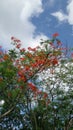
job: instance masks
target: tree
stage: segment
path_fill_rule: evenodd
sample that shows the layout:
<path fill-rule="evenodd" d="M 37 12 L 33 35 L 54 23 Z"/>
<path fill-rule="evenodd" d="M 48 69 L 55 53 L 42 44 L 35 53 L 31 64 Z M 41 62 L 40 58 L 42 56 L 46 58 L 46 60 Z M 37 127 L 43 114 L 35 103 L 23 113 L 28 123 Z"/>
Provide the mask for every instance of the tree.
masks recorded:
<path fill-rule="evenodd" d="M 21 41 L 13 37 L 11 39 L 14 46 L 14 48 L 10 50 L 6 53 L 7 52 L 0 52 L 1 55 L 0 60 L 0 94 L 1 92 L 0 99 L 0 104 L 3 100 L 5 102 L 4 103 L 0 105 L 0 121 L 1 129 L 6 129 L 10 130 L 16 128 L 16 129 L 37 130 L 47 130 L 53 128 L 53 130 L 56 129 L 64 128 L 72 126 L 72 122 L 70 125 L 70 121 L 72 121 L 72 116 L 71 120 L 69 117 L 73 115 L 72 114 L 72 91 L 73 91 L 71 87 L 72 85 L 72 77 L 69 77 L 69 75 L 73 75 L 72 66 L 70 67 L 64 65 L 68 62 L 70 66 L 72 62 L 72 59 L 64 57 L 67 50 L 66 48 L 62 48 L 62 44 L 61 44 L 60 40 L 57 39 L 58 34 L 56 32 L 53 36 L 52 40 L 41 41 L 41 46 L 39 46 L 34 48 L 28 47 L 28 50 L 25 50 L 25 48 L 21 48 Z M 68 93 L 64 91 L 62 85 L 62 81 L 64 84 L 64 82 L 69 86 Z M 60 110 L 60 106 L 63 102 L 63 108 L 61 109 Z M 53 79 L 53 78 L 59 80 L 58 82 L 54 80 Z M 68 110 L 64 111 L 64 106 Z M 59 68 L 59 72 L 55 71 Z M 49 75 L 45 75 L 48 71 Z M 66 74 L 64 70 L 64 69 L 66 69 Z M 39 76 L 41 78 L 41 82 L 39 78 Z M 66 113 L 68 115 L 65 117 Z M 52 75 L 52 77 L 49 76 Z M 62 70 L 60 69 L 63 68 Z M 67 76 L 67 81 L 66 79 Z M 41 88 L 42 85 L 42 90 Z M 69 108 L 68 106 L 69 103 Z M 63 121 L 64 123 L 61 122 Z"/>
<path fill-rule="evenodd" d="M 57 66 L 54 66 L 54 65 L 47 69 L 42 71 L 39 75 L 38 73 L 38 80 L 39 78 L 38 84 L 36 79 L 34 79 L 34 83 L 37 83 L 39 86 L 40 88 L 42 85 L 42 89 L 44 89 L 46 93 L 47 92 L 49 99 L 49 104 L 47 103 L 46 105 L 45 100 L 48 97 L 45 97 L 43 101 L 41 97 L 40 104 L 38 102 L 38 105 L 34 110 L 35 115 L 38 129 L 41 130 L 62 130 L 72 130 L 73 128 L 73 57 L 69 57 L 68 58 L 68 53 L 67 55 L 63 53 L 61 54 L 64 54 L 60 58 Z M 62 48 L 62 50 L 68 50 L 68 48 Z M 34 122 L 34 119 L 31 121 Z M 34 129 L 36 129 L 35 127 L 34 125 Z M 72 56 L 72 54 L 70 55 Z"/>
<path fill-rule="evenodd" d="M 73 79 L 73 67 L 70 63 L 69 66 L 68 65 L 66 69 L 65 67 L 67 66 L 63 66 L 63 68 L 58 69 L 58 73 L 57 70 L 54 70 L 54 73 L 51 75 L 45 76 L 47 75 L 43 76 L 42 82 L 41 80 L 42 86 L 43 87 L 47 86 L 45 91 L 47 91 L 49 96 L 50 102 L 47 106 L 42 106 L 42 104 L 38 104 L 38 106 L 34 109 L 36 118 L 37 120 L 37 124 L 40 128 L 40 129 L 44 130 L 43 129 L 47 130 L 51 129 L 56 130 L 54 129 L 72 130 L 73 126 L 73 108 L 72 110 L 73 106 L 73 85 L 72 87 L 73 82 L 72 77 Z M 44 77 L 48 77 L 48 78 L 44 80 Z M 45 98 L 44 100 L 43 102 L 45 102 Z M 42 102 L 42 100 L 40 101 Z M 41 120 L 41 124 L 40 122 Z"/>

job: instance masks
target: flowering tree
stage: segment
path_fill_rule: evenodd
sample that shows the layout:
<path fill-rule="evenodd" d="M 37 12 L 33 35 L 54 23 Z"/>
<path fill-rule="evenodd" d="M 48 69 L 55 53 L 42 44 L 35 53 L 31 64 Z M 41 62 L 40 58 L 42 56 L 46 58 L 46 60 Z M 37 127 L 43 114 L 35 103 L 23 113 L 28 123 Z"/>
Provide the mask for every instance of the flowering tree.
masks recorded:
<path fill-rule="evenodd" d="M 51 129 L 55 130 L 58 129 L 68 130 L 72 130 L 73 126 L 73 63 L 71 61 L 67 61 L 67 62 L 63 60 L 62 62 L 61 60 L 60 66 L 58 66 L 52 69 L 54 70 L 51 70 L 51 74 L 49 74 L 49 70 L 48 69 L 45 73 L 43 72 L 39 75 L 41 75 L 41 79 L 39 76 L 39 80 L 40 80 L 38 83 L 40 87 L 45 88 L 45 90 L 47 93 L 49 97 L 50 101 L 50 103 L 49 104 L 45 104 L 44 105 L 45 101 L 46 96 L 43 101 L 42 99 L 41 102 L 42 103 L 44 104 L 38 104 L 38 108 L 37 106 L 34 110 L 36 117 L 38 124 L 37 122 L 39 129 L 45 130 L 44 129 L 48 130 Z"/>
<path fill-rule="evenodd" d="M 13 46 L 15 47 L 7 52 L 4 52 L 0 51 L 0 94 L 1 92 L 0 99 L 0 115 L 1 129 L 14 129 L 12 128 L 21 129 L 27 129 L 32 130 L 30 129 L 37 130 L 42 130 L 46 128 L 46 130 L 51 129 L 53 125 L 53 130 L 57 128 L 62 128 L 62 125 L 63 125 L 64 128 L 66 123 L 64 124 L 60 125 L 60 119 L 56 118 L 60 115 L 60 110 L 59 113 L 55 112 L 58 111 L 53 107 L 57 107 L 60 103 L 60 101 L 62 105 L 63 96 L 59 97 L 62 93 L 64 97 L 68 97 L 65 99 L 67 99 L 69 104 L 73 102 L 69 101 L 70 93 L 72 97 L 72 89 L 67 89 L 70 90 L 68 94 L 61 89 L 59 88 L 63 85 L 59 84 L 65 81 L 69 87 L 72 83 L 72 78 L 67 75 L 73 74 L 73 73 L 70 73 L 72 69 L 72 68 L 67 67 L 68 73 L 67 70 L 65 74 L 64 75 L 64 71 L 66 68 L 65 64 L 68 60 L 69 64 L 73 63 L 71 58 L 69 62 L 69 60 L 65 58 L 67 50 L 67 48 L 63 48 L 61 41 L 57 39 L 58 33 L 54 33 L 53 36 L 52 40 L 50 40 L 42 41 L 40 46 L 34 48 L 28 47 L 28 50 L 25 50 L 25 48 L 21 48 L 21 41 L 13 37 L 11 38 Z M 70 121 L 66 120 L 64 121 L 67 122 L 67 126 L 69 126 L 69 122 Z M 67 106 L 66 101 L 63 108 Z M 67 114 L 67 113 L 62 112 L 62 115 Z M 56 71 L 57 68 L 59 68 L 59 72 Z M 59 120 L 58 127 L 57 125 L 57 121 Z M 50 75 L 46 75 L 47 71 Z M 53 78 L 58 80 L 60 81 L 53 80 Z M 66 81 L 65 75 L 68 79 Z M 70 108 L 66 110 L 70 110 L 69 113 L 71 111 Z M 52 75 L 52 77 L 51 78 L 48 76 Z M 63 70 L 60 70 L 62 66 Z M 70 78 L 70 82 L 68 84 L 68 82 Z M 58 114 L 57 117 L 54 116 Z M 45 126 L 43 126 L 43 121 Z M 72 108 L 72 105 L 69 106 Z M 49 125 L 48 122 L 48 118 L 49 120 Z M 66 119 L 70 119 L 68 118 L 66 117 Z M 40 76 L 41 80 L 39 78 Z M 48 91 L 45 90 L 47 89 Z M 58 101 L 57 103 L 55 102 Z M 47 123 L 47 128 L 46 126 Z M 45 77 L 44 76 L 45 73 Z"/>
<path fill-rule="evenodd" d="M 53 49 L 53 54 L 51 55 L 51 59 L 52 61 L 52 56 L 54 56 L 56 55 L 58 59 L 58 62 L 55 61 L 53 62 L 58 64 L 53 64 L 44 70 L 39 74 L 38 73 L 38 78 L 39 80 L 34 79 L 34 83 L 39 85 L 39 89 L 41 86 L 47 93 L 47 95 L 44 96 L 44 99 L 39 100 L 38 105 L 34 110 L 35 115 L 36 119 L 36 125 L 35 127 L 34 118 L 32 120 L 34 127 L 34 129 L 43 130 L 55 130 L 59 129 L 66 130 L 72 130 L 73 128 L 73 54 L 70 54 L 70 53 L 68 54 L 69 49 L 68 48 L 60 47 L 61 45 L 61 43 L 59 43 L 59 46 L 54 47 L 55 51 L 55 53 Z M 48 94 L 48 98 L 49 100 L 46 99 Z M 61 50 L 61 52 L 58 52 L 58 50 Z M 71 55 L 70 56 L 69 58 L 69 54 Z M 48 101 L 46 102 L 45 102 L 46 100 Z M 57 55 L 60 54 L 62 55 Z"/>

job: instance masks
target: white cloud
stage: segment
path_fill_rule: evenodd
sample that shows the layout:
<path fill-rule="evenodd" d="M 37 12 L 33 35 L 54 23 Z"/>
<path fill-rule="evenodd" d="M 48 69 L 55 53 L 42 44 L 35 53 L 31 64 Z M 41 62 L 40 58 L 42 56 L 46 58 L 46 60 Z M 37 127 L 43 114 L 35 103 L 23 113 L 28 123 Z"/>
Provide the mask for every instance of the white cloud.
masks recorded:
<path fill-rule="evenodd" d="M 68 16 L 68 20 L 69 24 L 73 25 L 73 0 L 69 0 L 69 3 L 67 7 Z"/>
<path fill-rule="evenodd" d="M 20 39 L 24 43 L 24 47 L 31 46 L 30 44 L 32 41 L 35 41 L 38 36 L 37 35 L 34 39 L 34 35 L 36 28 L 36 26 L 31 22 L 31 18 L 35 16 L 36 17 L 44 11 L 42 5 L 42 0 L 21 0 L 23 1 L 17 0 L 0 0 L 0 44 L 2 44 L 2 46 L 6 48 L 10 48 L 11 47 L 10 44 L 10 37 L 13 36 L 14 36 Z M 34 46 L 35 46 L 35 42 L 34 42 Z M 40 37 L 39 38 L 40 40 Z"/>
<path fill-rule="evenodd" d="M 24 20 L 28 20 L 30 18 L 34 16 L 38 16 L 38 14 L 43 12 L 42 3 L 42 2 L 43 1 L 39 0 L 36 2 L 36 0 L 32 0 L 32 2 L 29 0 L 28 0 L 24 2 L 24 6 L 21 13 L 21 19 Z"/>
<path fill-rule="evenodd" d="M 56 17 L 58 20 L 62 22 L 62 21 L 67 20 L 67 16 L 61 11 L 57 11 L 59 12 L 52 13 L 51 15 Z"/>
<path fill-rule="evenodd" d="M 64 14 L 61 10 L 53 13 L 51 13 L 51 15 L 57 18 L 60 22 L 65 21 L 66 21 L 71 25 L 73 25 L 73 0 L 68 0 L 68 4 L 66 8 L 67 12 L 67 14 Z"/>

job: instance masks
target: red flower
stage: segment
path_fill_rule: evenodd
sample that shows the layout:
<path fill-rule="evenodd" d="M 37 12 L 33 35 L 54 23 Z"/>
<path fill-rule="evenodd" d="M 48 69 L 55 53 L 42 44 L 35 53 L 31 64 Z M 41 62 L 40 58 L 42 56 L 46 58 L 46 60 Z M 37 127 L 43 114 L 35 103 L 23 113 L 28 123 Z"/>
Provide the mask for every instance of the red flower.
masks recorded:
<path fill-rule="evenodd" d="M 53 42 L 48 43 L 52 46 L 54 46 Z"/>
<path fill-rule="evenodd" d="M 15 45 L 17 46 L 15 47 L 19 49 L 21 46 L 20 42 L 19 44 Z"/>
<path fill-rule="evenodd" d="M 21 53 L 25 52 L 25 48 L 23 48 L 21 49 L 20 50 Z"/>
<path fill-rule="evenodd" d="M 38 91 L 37 90 L 36 86 L 34 84 L 30 83 L 28 83 L 29 88 L 34 92 Z"/>
<path fill-rule="evenodd" d="M 28 67 L 27 65 L 25 68 L 26 71 L 29 71 L 30 69 L 29 65 Z"/>
<path fill-rule="evenodd" d="M 31 47 L 28 47 L 28 50 L 31 51 Z"/>
<path fill-rule="evenodd" d="M 28 50 L 31 51 L 36 51 L 36 48 L 34 48 L 28 47 Z"/>
<path fill-rule="evenodd" d="M 48 95 L 45 91 L 44 94 L 43 99 L 44 97 L 44 99 L 48 97 Z"/>
<path fill-rule="evenodd" d="M 18 43 L 21 42 L 20 40 L 16 39 L 13 41 Z"/>
<path fill-rule="evenodd" d="M 11 40 L 18 43 L 21 42 L 20 40 L 14 37 L 11 37 Z"/>
<path fill-rule="evenodd" d="M 25 59 L 26 58 L 22 57 L 21 56 L 20 61 L 24 61 Z"/>
<path fill-rule="evenodd" d="M 62 45 L 61 41 L 58 40 L 57 43 L 57 45 Z"/>
<path fill-rule="evenodd" d="M 54 58 L 52 61 L 52 63 L 53 65 L 57 65 L 58 63 L 58 59 Z"/>
<path fill-rule="evenodd" d="M 12 37 L 11 36 L 11 40 L 14 40 L 16 38 Z"/>
<path fill-rule="evenodd" d="M 60 35 L 58 33 L 54 33 L 53 36 L 54 37 L 56 37 Z"/>

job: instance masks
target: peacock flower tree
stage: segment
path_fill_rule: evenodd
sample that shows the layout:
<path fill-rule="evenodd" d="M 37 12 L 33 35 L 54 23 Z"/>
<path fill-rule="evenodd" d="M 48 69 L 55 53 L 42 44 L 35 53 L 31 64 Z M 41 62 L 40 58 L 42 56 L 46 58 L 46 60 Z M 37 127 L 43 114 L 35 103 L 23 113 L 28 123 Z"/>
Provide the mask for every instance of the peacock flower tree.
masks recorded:
<path fill-rule="evenodd" d="M 64 99 L 67 94 L 67 93 L 63 91 L 66 85 L 69 87 L 67 92 L 69 91 L 68 95 L 72 93 L 72 88 L 71 86 L 73 82 L 72 80 L 73 72 L 73 57 L 72 52 L 70 58 L 68 57 L 67 52 L 69 51 L 68 48 L 63 47 L 61 41 L 57 38 L 59 34 L 55 33 L 56 34 L 53 34 L 51 41 L 50 39 L 45 41 L 43 40 L 41 41 L 40 46 L 38 46 L 34 48 L 28 47 L 28 49 L 22 48 L 20 40 L 14 37 L 11 37 L 11 42 L 13 45 L 13 49 L 11 49 L 7 52 L 0 51 L 0 117 L 1 129 L 8 128 L 9 129 L 17 128 L 21 129 L 21 128 L 29 130 L 38 130 L 42 129 L 47 130 L 51 130 L 52 127 L 54 130 L 57 128 L 68 127 L 71 120 L 66 118 L 64 118 L 68 120 L 64 120 L 63 116 L 64 123 L 62 123 L 60 114 L 61 110 L 55 108 L 60 107 L 61 103 L 62 105 L 62 99 L 63 101 L 61 94 L 62 96 L 63 93 Z M 72 100 L 69 101 L 67 98 L 68 103 L 70 103 L 70 107 L 72 108 Z M 61 115 L 66 114 L 68 112 L 64 113 L 64 109 Z M 70 110 L 71 114 L 72 115 L 71 109 L 70 108 L 66 110 L 69 110 Z M 59 118 L 59 122 L 57 126 L 57 121 Z M 57 109 L 59 112 L 57 115 Z M 48 127 L 45 127 L 47 123 Z M 28 116 L 29 119 L 27 119 L 27 114 Z M 48 122 L 48 118 L 49 120 L 49 125 Z M 64 104 L 65 108 L 66 104 Z M 55 102 L 58 101 L 57 103 Z"/>

